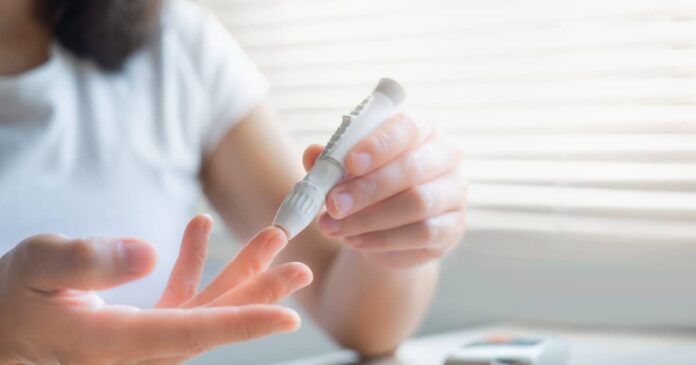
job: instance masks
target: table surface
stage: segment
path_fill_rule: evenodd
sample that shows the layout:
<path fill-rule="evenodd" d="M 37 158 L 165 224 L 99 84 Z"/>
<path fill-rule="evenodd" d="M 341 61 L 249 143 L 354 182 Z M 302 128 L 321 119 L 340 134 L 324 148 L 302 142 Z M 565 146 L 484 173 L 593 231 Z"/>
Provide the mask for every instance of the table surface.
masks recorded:
<path fill-rule="evenodd" d="M 552 336 L 566 340 L 570 347 L 570 360 L 568 365 L 696 365 L 696 329 L 679 331 L 654 330 L 650 331 L 611 330 L 588 328 L 570 328 L 534 327 L 519 325 L 508 325 L 476 328 L 413 339 L 404 343 L 394 357 L 360 362 L 353 353 L 346 351 L 279 364 L 280 365 L 412 365 L 443 364 L 448 353 L 453 349 L 467 342 L 498 334 L 528 336 Z"/>

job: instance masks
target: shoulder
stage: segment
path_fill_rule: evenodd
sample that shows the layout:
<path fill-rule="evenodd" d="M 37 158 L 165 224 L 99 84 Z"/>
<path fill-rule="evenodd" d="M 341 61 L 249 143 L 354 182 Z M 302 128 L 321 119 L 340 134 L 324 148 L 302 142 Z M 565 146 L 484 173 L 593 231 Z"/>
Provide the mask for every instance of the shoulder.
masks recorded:
<path fill-rule="evenodd" d="M 200 45 L 200 41 L 205 39 L 211 32 L 223 30 L 215 28 L 222 28 L 217 19 L 209 10 L 188 0 L 166 0 L 162 12 L 162 31 L 164 35 L 176 37 L 180 41 L 188 46 L 193 46 Z"/>
<path fill-rule="evenodd" d="M 163 10 L 162 17 L 161 43 L 169 57 L 175 58 L 177 62 L 187 64 L 200 79 L 205 83 L 209 81 L 216 83 L 220 81 L 221 76 L 249 72 L 250 62 L 246 54 L 220 21 L 211 11 L 189 0 L 168 0 Z"/>
<path fill-rule="evenodd" d="M 165 0 L 161 24 L 160 56 L 162 65 L 167 65 L 177 73 L 176 77 L 190 84 L 195 81 L 197 87 L 196 98 L 203 98 L 209 110 L 209 120 L 204 121 L 207 135 L 203 142 L 207 149 L 212 148 L 229 127 L 243 117 L 264 98 L 268 88 L 268 84 L 264 76 L 234 38 L 230 34 L 220 20 L 209 10 L 189 0 Z"/>
<path fill-rule="evenodd" d="M 238 47 L 235 41 L 216 16 L 209 10 L 188 0 L 167 0 L 162 15 L 162 36 L 177 42 L 182 46 L 182 50 L 195 59 L 203 60 L 203 56 L 212 57 L 222 50 Z"/>

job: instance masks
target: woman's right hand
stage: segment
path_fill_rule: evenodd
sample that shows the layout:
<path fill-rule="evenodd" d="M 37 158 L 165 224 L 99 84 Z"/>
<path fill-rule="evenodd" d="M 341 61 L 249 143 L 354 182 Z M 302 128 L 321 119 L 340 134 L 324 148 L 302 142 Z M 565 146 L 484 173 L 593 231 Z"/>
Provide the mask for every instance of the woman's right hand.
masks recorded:
<path fill-rule="evenodd" d="M 90 239 L 71 239 L 55 235 L 38 235 L 25 240 L 0 259 L 0 364 L 174 364 L 219 345 L 243 341 L 280 332 L 294 331 L 300 324 L 296 312 L 273 303 L 312 282 L 312 272 L 303 264 L 291 263 L 269 268 L 271 262 L 287 243 L 286 235 L 276 228 L 267 228 L 254 237 L 203 292 L 196 294 L 206 254 L 208 236 L 213 222 L 206 216 L 198 216 L 189 223 L 183 238 L 179 258 L 172 272 L 169 283 L 155 309 L 143 310 L 131 306 L 106 305 L 94 291 L 114 287 L 145 276 L 155 265 L 155 252 L 150 245 L 140 240 L 100 238 Z"/>

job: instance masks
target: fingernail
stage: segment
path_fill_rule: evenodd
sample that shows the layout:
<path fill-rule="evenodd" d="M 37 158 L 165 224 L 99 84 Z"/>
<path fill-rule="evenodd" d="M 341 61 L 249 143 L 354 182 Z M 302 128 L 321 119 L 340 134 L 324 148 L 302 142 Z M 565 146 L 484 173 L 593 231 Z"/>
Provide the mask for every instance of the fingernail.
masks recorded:
<path fill-rule="evenodd" d="M 123 240 L 120 245 L 122 256 L 126 263 L 127 269 L 130 274 L 139 275 L 146 273 L 152 268 L 152 248 L 147 244 L 143 242 L 135 240 Z"/>
<path fill-rule="evenodd" d="M 292 311 L 288 311 L 288 315 L 278 319 L 276 322 L 278 331 L 283 332 L 292 332 L 296 331 L 299 327 L 301 322 L 301 318 L 296 312 Z"/>
<path fill-rule="evenodd" d="M 328 234 L 333 234 L 339 231 L 340 227 L 340 225 L 339 221 L 328 216 L 324 216 L 320 221 L 321 230 Z"/>
<path fill-rule="evenodd" d="M 205 217 L 205 224 L 203 225 L 204 229 L 209 230 L 211 229 L 214 223 L 214 220 L 211 215 L 207 214 L 202 214 L 203 217 Z"/>
<path fill-rule="evenodd" d="M 359 175 L 368 172 L 371 166 L 372 162 L 372 158 L 370 154 L 366 152 L 360 152 L 353 156 L 353 164 L 355 169 L 355 173 Z"/>
<path fill-rule="evenodd" d="M 307 283 L 311 283 L 313 277 L 305 272 L 301 272 L 301 273 L 296 274 L 294 278 L 293 279 L 293 283 L 297 286 L 304 286 L 309 284 Z"/>
<path fill-rule="evenodd" d="M 334 205 L 339 214 L 343 216 L 349 212 L 353 208 L 354 200 L 352 194 L 344 192 L 334 194 L 333 199 Z"/>

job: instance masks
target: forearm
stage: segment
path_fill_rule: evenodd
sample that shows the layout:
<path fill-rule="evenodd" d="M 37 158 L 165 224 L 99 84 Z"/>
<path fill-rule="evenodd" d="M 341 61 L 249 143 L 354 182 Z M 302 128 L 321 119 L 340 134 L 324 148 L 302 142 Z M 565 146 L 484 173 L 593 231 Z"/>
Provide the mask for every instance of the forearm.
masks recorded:
<path fill-rule="evenodd" d="M 314 273 L 314 283 L 295 296 L 312 316 L 340 343 L 367 355 L 389 352 L 414 331 L 426 312 L 437 283 L 438 269 L 433 259 L 444 256 L 460 239 L 463 231 L 462 192 L 446 171 L 456 160 L 447 148 L 426 138 L 427 134 L 403 117 L 395 117 L 385 125 L 384 135 L 396 134 L 395 141 L 403 144 L 393 146 L 390 151 L 411 151 L 394 156 L 375 153 L 380 165 L 389 165 L 368 174 L 351 174 L 364 176 L 347 180 L 340 188 L 350 192 L 355 199 L 354 211 L 340 217 L 344 232 L 321 232 L 318 222 L 329 218 L 327 212 L 291 241 L 278 258 L 280 262 L 301 261 L 308 265 Z M 261 107 L 235 126 L 204 166 L 201 176 L 207 195 L 232 229 L 244 237 L 269 224 L 285 195 L 303 175 L 288 137 L 273 121 L 265 108 Z M 345 237 L 354 239 L 361 236 L 369 249 L 363 254 L 385 258 L 374 264 L 352 249 L 359 249 Z M 309 169 L 322 149 L 310 146 L 304 156 L 305 169 Z M 338 217 L 334 197 L 327 197 L 327 210 L 334 210 L 332 217 Z M 360 188 L 379 187 L 371 195 Z M 426 166 L 409 169 L 415 161 Z M 435 182 L 426 186 L 416 186 L 435 178 Z M 382 176 L 378 182 L 369 180 L 377 175 Z M 426 145 L 412 146 L 416 142 Z"/>
<path fill-rule="evenodd" d="M 398 344 L 414 332 L 426 313 L 437 285 L 439 269 L 435 262 L 407 269 L 386 269 L 373 264 L 358 253 L 342 247 L 327 273 L 316 299 L 315 316 L 319 323 L 342 345 L 356 350 L 365 355 L 377 355 L 392 352 Z"/>

